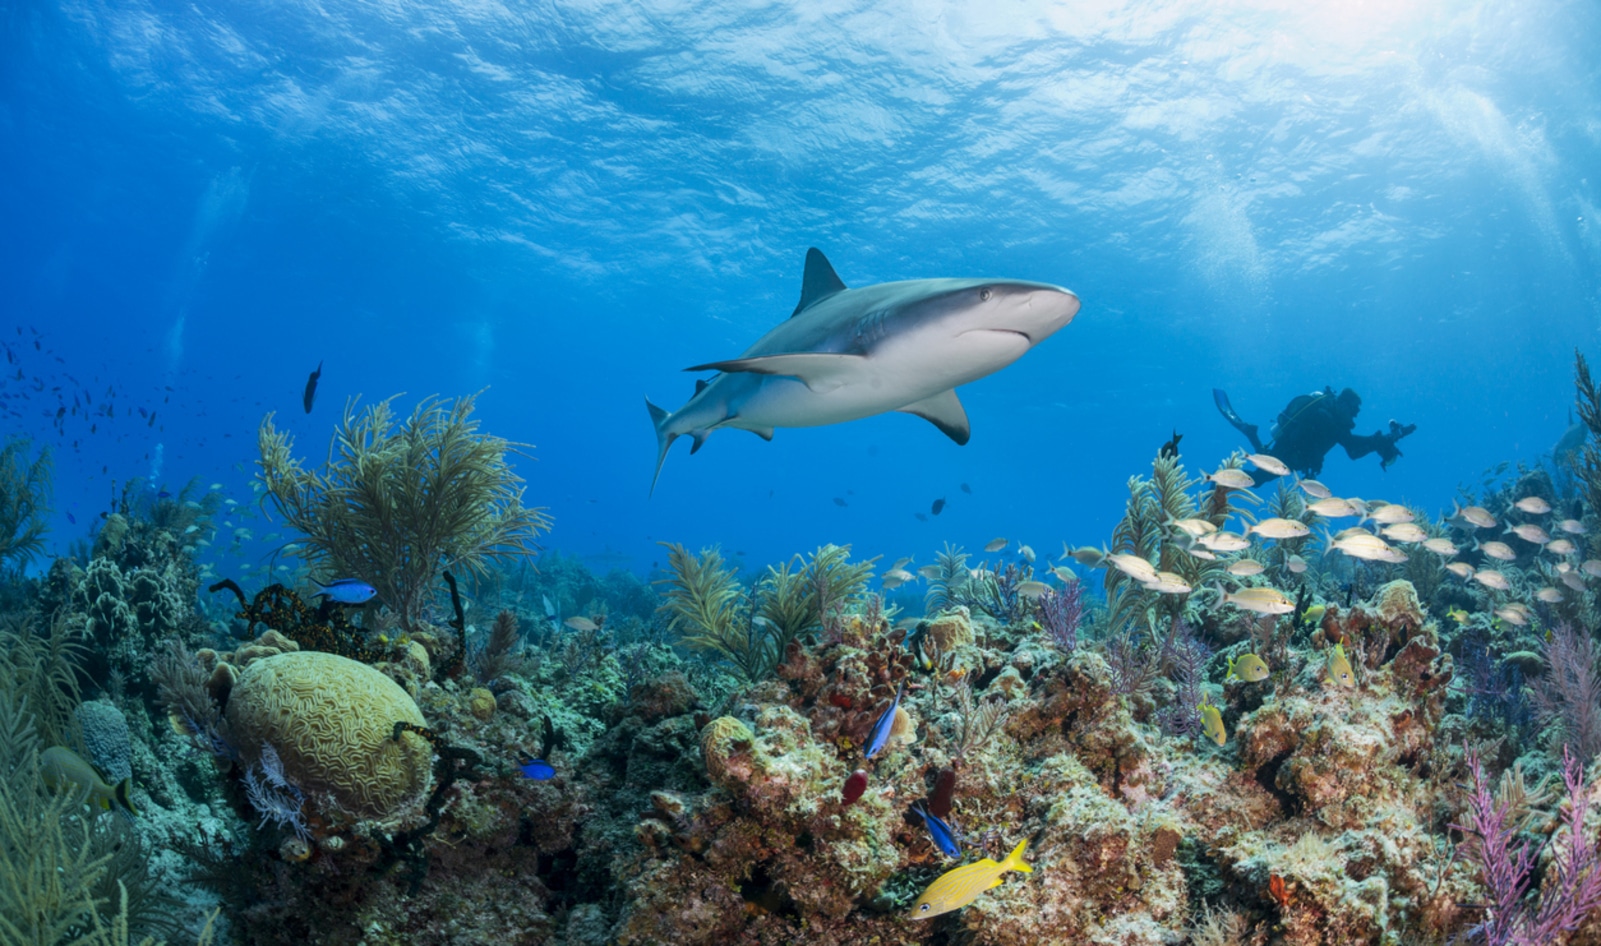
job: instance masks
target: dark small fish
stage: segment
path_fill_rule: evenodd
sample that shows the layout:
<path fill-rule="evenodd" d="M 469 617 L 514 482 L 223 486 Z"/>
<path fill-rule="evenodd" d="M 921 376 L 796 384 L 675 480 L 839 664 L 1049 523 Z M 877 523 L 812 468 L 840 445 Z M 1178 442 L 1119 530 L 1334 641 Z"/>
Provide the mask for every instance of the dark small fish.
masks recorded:
<path fill-rule="evenodd" d="M 914 517 L 921 522 L 927 522 L 928 518 L 926 514 L 920 513 L 914 513 Z"/>
<path fill-rule="evenodd" d="M 847 806 L 860 799 L 865 792 L 868 785 L 868 776 L 864 770 L 858 769 L 851 774 L 845 782 L 842 792 L 842 803 Z"/>
<path fill-rule="evenodd" d="M 541 759 L 534 759 L 518 766 L 520 773 L 527 778 L 540 781 L 550 780 L 555 777 L 556 772 L 553 766 Z"/>
<path fill-rule="evenodd" d="M 960 857 L 962 852 L 952 830 L 943 820 L 919 807 L 913 806 L 910 810 L 923 819 L 935 844 L 943 854 L 949 857 Z"/>
<path fill-rule="evenodd" d="M 961 491 L 966 494 L 972 494 L 972 490 L 970 486 L 965 482 L 961 482 L 960 487 Z"/>
<path fill-rule="evenodd" d="M 1179 443 L 1183 435 L 1174 430 L 1172 437 L 1169 441 L 1163 444 L 1159 450 L 1159 457 L 1164 458 L 1177 458 L 1179 455 Z"/>
<path fill-rule="evenodd" d="M 156 420 L 156 413 L 152 412 L 149 417 L 147 427 L 154 427 Z"/>
<path fill-rule="evenodd" d="M 72 513 L 66 513 L 66 518 L 69 523 L 75 525 L 77 521 Z"/>
<path fill-rule="evenodd" d="M 937 516 L 942 512 L 946 505 L 946 500 L 942 497 L 932 502 L 931 509 L 931 514 Z"/>
<path fill-rule="evenodd" d="M 311 372 L 306 383 L 303 395 L 303 404 L 305 412 L 309 414 L 312 410 L 318 383 L 322 370 L 323 361 L 319 361 L 318 369 Z"/>
<path fill-rule="evenodd" d="M 166 499 L 171 497 L 171 492 L 164 490 L 162 490 L 157 493 L 158 498 Z"/>
<path fill-rule="evenodd" d="M 833 497 L 833 503 L 840 507 L 847 507 L 848 505 L 847 501 L 840 497 Z"/>
<path fill-rule="evenodd" d="M 935 788 L 927 804 L 927 809 L 931 814 L 941 818 L 948 817 L 953 805 L 953 798 L 956 781 L 956 772 L 954 767 L 947 766 L 941 769 L 936 779 Z"/>
<path fill-rule="evenodd" d="M 321 589 L 320 593 L 330 600 L 342 604 L 357 605 L 366 603 L 376 596 L 377 592 L 373 586 L 357 579 L 345 578 L 325 584 L 312 580 Z"/>
<path fill-rule="evenodd" d="M 898 707 L 904 688 L 904 681 L 898 687 L 896 695 L 889 708 L 885 711 L 874 725 L 870 734 L 866 754 L 866 759 L 871 759 L 883 749 L 889 739 Z"/>

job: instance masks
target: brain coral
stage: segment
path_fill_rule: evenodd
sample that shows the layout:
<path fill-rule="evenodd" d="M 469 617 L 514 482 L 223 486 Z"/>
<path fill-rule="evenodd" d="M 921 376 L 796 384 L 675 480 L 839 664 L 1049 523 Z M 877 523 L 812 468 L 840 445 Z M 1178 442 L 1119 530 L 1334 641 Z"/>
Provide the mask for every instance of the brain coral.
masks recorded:
<path fill-rule="evenodd" d="M 285 775 L 331 815 L 344 814 L 359 818 L 387 819 L 401 815 L 428 790 L 431 748 L 425 739 L 406 731 L 397 742 L 392 738 L 394 723 L 402 721 L 423 727 L 424 719 L 414 700 L 390 678 L 366 665 L 334 654 L 307 651 L 286 653 L 254 660 L 241 673 L 228 700 L 227 717 L 235 743 L 251 762 L 264 742 L 273 746 L 281 758 Z"/>

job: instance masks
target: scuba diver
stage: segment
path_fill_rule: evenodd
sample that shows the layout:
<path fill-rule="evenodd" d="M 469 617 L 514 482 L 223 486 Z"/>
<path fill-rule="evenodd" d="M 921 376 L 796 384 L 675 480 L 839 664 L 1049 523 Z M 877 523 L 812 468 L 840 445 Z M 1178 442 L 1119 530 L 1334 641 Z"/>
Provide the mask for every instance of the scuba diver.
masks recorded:
<path fill-rule="evenodd" d="M 1247 438 L 1254 452 L 1269 454 L 1303 476 L 1314 477 L 1319 474 L 1326 454 L 1337 444 L 1343 447 L 1351 459 L 1358 459 L 1370 453 L 1379 453 L 1382 470 L 1402 455 L 1395 443 L 1415 431 L 1416 424 L 1402 425 L 1391 419 L 1388 431 L 1366 435 L 1352 434 L 1362 400 L 1352 389 L 1346 388 L 1336 394 L 1330 386 L 1321 391 L 1297 395 L 1279 415 L 1270 432 L 1271 441 L 1265 445 L 1259 439 L 1257 426 L 1246 422 L 1235 413 L 1225 392 L 1219 389 L 1213 391 L 1215 404 L 1224 417 Z M 1257 486 L 1275 477 L 1258 469 L 1251 473 Z"/>

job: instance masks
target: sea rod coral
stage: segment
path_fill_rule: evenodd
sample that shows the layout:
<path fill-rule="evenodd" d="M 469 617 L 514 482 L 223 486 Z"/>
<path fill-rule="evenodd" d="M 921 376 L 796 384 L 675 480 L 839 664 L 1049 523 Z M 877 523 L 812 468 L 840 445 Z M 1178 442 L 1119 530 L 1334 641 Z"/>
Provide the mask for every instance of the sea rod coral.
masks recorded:
<path fill-rule="evenodd" d="M 523 506 L 522 480 L 512 471 L 507 458 L 523 446 L 480 432 L 471 415 L 476 398 L 465 395 L 453 401 L 428 398 L 419 403 L 406 421 L 398 420 L 391 397 L 357 413 L 352 402 L 330 444 L 330 459 L 319 471 L 307 470 L 293 455 L 293 438 L 274 425 L 272 413 L 265 417 L 258 432 L 260 477 L 272 506 L 305 538 L 298 555 L 340 577 L 354 577 L 370 583 L 407 628 L 417 627 L 438 573 L 448 567 L 478 574 L 494 558 L 534 551 L 534 538 L 551 525 L 543 509 Z"/>

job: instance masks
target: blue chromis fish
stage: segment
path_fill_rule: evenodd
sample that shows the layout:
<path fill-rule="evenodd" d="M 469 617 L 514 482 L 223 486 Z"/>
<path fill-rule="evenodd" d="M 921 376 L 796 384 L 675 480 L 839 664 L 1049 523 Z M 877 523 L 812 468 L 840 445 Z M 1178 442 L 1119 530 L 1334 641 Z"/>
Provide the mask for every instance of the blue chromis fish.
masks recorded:
<path fill-rule="evenodd" d="M 896 695 L 892 703 L 874 725 L 870 734 L 865 755 L 866 759 L 872 759 L 882 750 L 889 740 L 898 708 L 904 689 L 904 680 L 898 687 Z"/>
<path fill-rule="evenodd" d="M 1220 709 L 1203 696 L 1203 701 L 1197 707 L 1202 719 L 1203 733 L 1220 746 L 1225 744 L 1227 735 Z"/>
<path fill-rule="evenodd" d="M 108 784 L 100 771 L 72 750 L 58 745 L 44 751 L 40 757 L 40 775 L 46 785 L 57 791 L 72 791 L 101 810 L 119 809 L 130 815 L 139 814 L 131 801 L 131 779 L 126 779 L 114 786 Z"/>
<path fill-rule="evenodd" d="M 534 759 L 518 766 L 519 771 L 524 777 L 534 780 L 542 781 L 549 780 L 555 777 L 556 772 L 553 766 L 541 759 Z"/>
<path fill-rule="evenodd" d="M 1267 664 L 1259 656 L 1252 653 L 1241 655 L 1238 659 L 1230 657 L 1228 663 L 1228 672 L 1225 678 L 1225 682 L 1231 679 L 1238 679 L 1248 682 L 1256 682 L 1266 679 L 1270 672 Z"/>
<path fill-rule="evenodd" d="M 320 593 L 332 601 L 341 604 L 354 605 L 365 604 L 377 595 L 377 590 L 369 584 L 353 578 L 341 578 L 326 584 L 312 580 L 321 589 Z"/>
<path fill-rule="evenodd" d="M 1343 643 L 1336 643 L 1333 650 L 1328 659 L 1328 665 L 1327 669 L 1329 682 L 1345 687 L 1355 687 L 1355 680 L 1353 669 L 1343 648 Z"/>
<path fill-rule="evenodd" d="M 1022 859 L 1028 842 L 1024 839 L 1001 863 L 988 858 L 948 871 L 933 882 L 914 903 L 909 914 L 912 919 L 927 919 L 965 907 L 985 891 L 1001 884 L 1003 874 L 1013 870 L 1031 874 L 1033 869 Z"/>
<path fill-rule="evenodd" d="M 933 841 L 940 851 L 948 857 L 960 857 L 962 853 L 960 845 L 955 838 L 953 831 L 943 820 L 920 807 L 914 806 L 911 810 L 923 819 Z"/>

